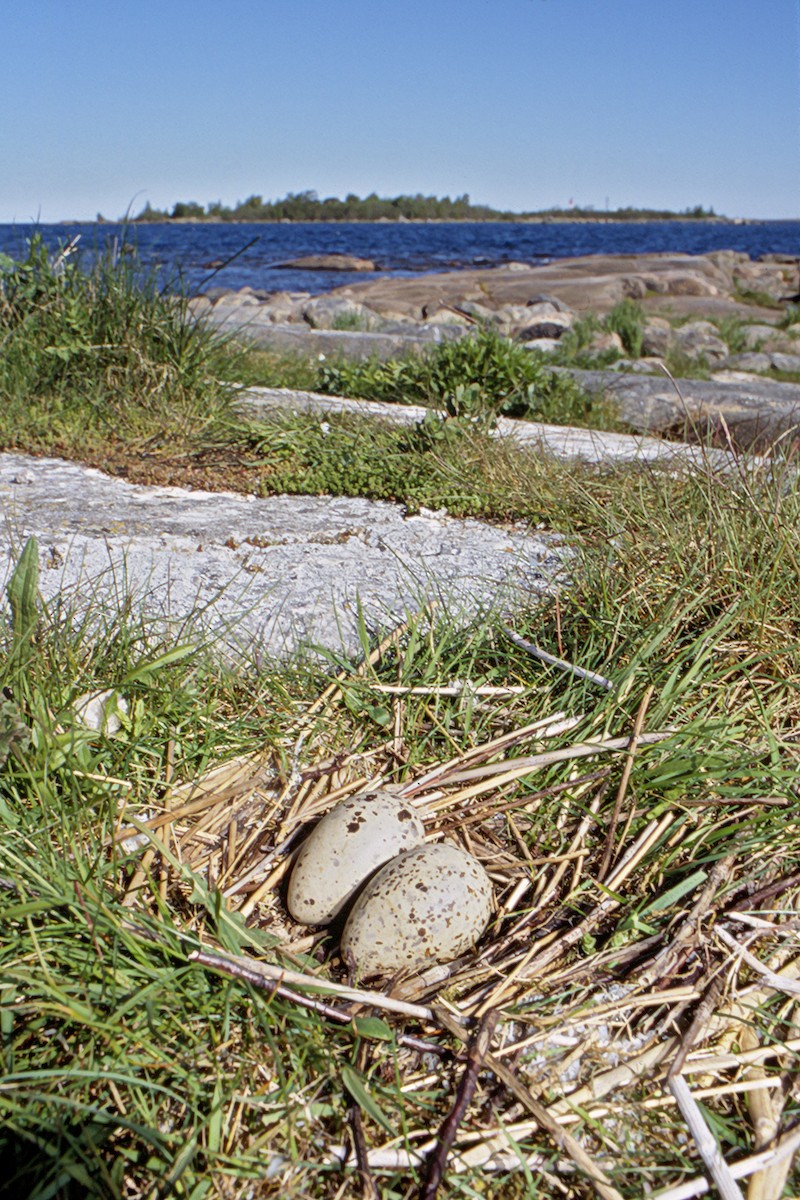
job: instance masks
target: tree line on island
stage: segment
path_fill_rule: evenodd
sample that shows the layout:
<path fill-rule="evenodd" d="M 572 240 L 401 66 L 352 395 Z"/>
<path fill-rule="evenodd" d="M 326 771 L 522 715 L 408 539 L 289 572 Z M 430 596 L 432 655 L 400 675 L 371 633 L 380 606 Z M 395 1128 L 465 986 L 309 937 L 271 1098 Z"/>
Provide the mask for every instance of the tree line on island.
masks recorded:
<path fill-rule="evenodd" d="M 373 193 L 364 198 L 349 193 L 343 200 L 332 196 L 321 200 L 317 192 L 310 190 L 297 193 L 290 193 L 282 199 L 265 201 L 260 195 L 253 195 L 231 207 L 217 200 L 204 206 L 194 201 L 177 201 L 170 211 L 153 208 L 149 202 L 133 220 L 137 222 L 159 222 L 176 220 L 256 222 L 263 221 L 421 221 L 428 220 L 451 221 L 588 220 L 617 220 L 712 219 L 716 217 L 714 209 L 698 205 L 680 212 L 631 207 L 600 211 L 592 207 L 555 207 L 534 212 L 513 212 L 496 210 L 487 205 L 473 204 L 468 194 L 454 198 L 427 196 L 421 194 L 382 198 Z"/>

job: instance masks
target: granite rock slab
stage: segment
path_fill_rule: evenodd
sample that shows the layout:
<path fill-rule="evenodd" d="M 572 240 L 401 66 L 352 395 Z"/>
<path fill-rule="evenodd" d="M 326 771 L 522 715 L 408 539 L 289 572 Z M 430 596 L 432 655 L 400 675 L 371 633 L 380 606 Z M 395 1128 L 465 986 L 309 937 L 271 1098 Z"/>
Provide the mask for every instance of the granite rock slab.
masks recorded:
<path fill-rule="evenodd" d="M 532 534 L 521 526 L 499 527 L 427 511 L 409 516 L 400 505 L 347 498 L 281 496 L 263 499 L 238 494 L 133 485 L 93 469 L 60 460 L 0 454 L 0 587 L 4 588 L 22 546 L 32 534 L 38 539 L 42 566 L 40 588 L 45 601 L 60 600 L 75 611 L 118 610 L 124 602 L 179 635 L 190 626 L 214 640 L 221 653 L 232 660 L 285 660 L 321 649 L 351 656 L 358 653 L 360 612 L 371 634 L 385 633 L 433 598 L 457 620 L 466 620 L 480 609 L 537 597 L 554 586 L 568 552 L 552 537 Z"/>

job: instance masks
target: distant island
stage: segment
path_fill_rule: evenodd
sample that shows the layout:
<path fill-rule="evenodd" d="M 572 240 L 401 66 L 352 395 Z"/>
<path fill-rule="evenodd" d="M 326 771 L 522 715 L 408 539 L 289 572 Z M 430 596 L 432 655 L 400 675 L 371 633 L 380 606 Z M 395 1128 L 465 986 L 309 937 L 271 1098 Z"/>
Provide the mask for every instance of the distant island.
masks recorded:
<path fill-rule="evenodd" d="M 629 207 L 609 211 L 586 207 L 553 208 L 535 212 L 519 212 L 499 211 L 485 205 L 473 204 L 467 194 L 455 198 L 418 195 L 402 195 L 392 198 L 382 198 L 373 193 L 363 199 L 351 193 L 343 199 L 332 197 L 321 199 L 316 191 L 305 191 L 272 201 L 255 194 L 231 207 L 217 201 L 204 206 L 194 201 L 178 201 L 170 212 L 153 208 L 148 202 L 139 214 L 131 219 L 136 222 L 205 221 L 212 222 L 417 221 L 631 221 L 680 220 L 726 220 L 700 204 L 680 212 Z"/>

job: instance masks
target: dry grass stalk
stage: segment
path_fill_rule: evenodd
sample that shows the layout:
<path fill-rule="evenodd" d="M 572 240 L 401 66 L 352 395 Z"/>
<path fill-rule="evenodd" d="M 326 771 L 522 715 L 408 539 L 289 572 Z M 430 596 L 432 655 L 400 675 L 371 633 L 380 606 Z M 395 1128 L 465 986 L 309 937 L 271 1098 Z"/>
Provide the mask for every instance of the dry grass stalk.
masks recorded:
<path fill-rule="evenodd" d="M 668 1086 L 674 1097 L 689 1128 L 698 1150 L 723 1200 L 744 1200 L 742 1193 L 719 1150 L 716 1141 L 710 1131 L 704 1117 L 685 1080 L 680 1075 L 668 1077 Z"/>
<path fill-rule="evenodd" d="M 170 785 L 163 811 L 132 829 L 147 828 L 151 841 L 134 877 L 136 902 L 145 900 L 147 880 L 162 862 L 161 889 L 167 888 L 169 861 L 187 866 L 221 888 L 229 907 L 273 933 L 286 947 L 275 962 L 210 949 L 192 952 L 191 960 L 279 995 L 341 1025 L 351 1021 L 353 1007 L 387 1013 L 398 1023 L 397 1044 L 408 1053 L 443 1053 L 442 1030 L 467 1045 L 481 1016 L 502 1009 L 500 1031 L 525 1021 L 531 981 L 548 992 L 566 986 L 572 999 L 565 1009 L 540 1017 L 531 1036 L 516 1036 L 483 1060 L 516 1105 L 502 1119 L 527 1111 L 526 1137 L 539 1128 L 606 1200 L 619 1200 L 620 1194 L 579 1138 L 564 1128 L 617 1112 L 615 1093 L 626 1099 L 644 1086 L 647 1094 L 634 1102 L 642 1115 L 674 1101 L 657 1090 L 664 1081 L 688 1113 L 686 1076 L 698 1079 L 694 1096 L 725 1099 L 746 1094 L 751 1105 L 774 1094 L 777 1084 L 768 1064 L 800 1049 L 800 1038 L 720 1055 L 719 1036 L 738 1022 L 724 987 L 733 988 L 731 956 L 723 957 L 703 937 L 702 923 L 718 914 L 721 891 L 740 868 L 735 854 L 714 863 L 699 895 L 689 907 L 678 906 L 671 930 L 576 961 L 575 947 L 612 926 L 629 897 L 623 893 L 659 846 L 676 847 L 682 834 L 681 808 L 661 813 L 625 845 L 633 809 L 615 851 L 614 834 L 639 754 L 669 737 L 671 730 L 642 733 L 651 691 L 644 694 L 629 737 L 605 737 L 515 756 L 523 742 L 562 737 L 581 721 L 560 712 L 497 734 L 406 780 L 397 790 L 418 805 L 430 836 L 460 839 L 488 868 L 496 885 L 499 910 L 478 954 L 432 969 L 385 992 L 350 987 L 331 978 L 321 963 L 319 976 L 282 965 L 292 941 L 306 955 L 326 943 L 323 934 L 298 939 L 276 895 L 303 829 L 342 797 L 391 777 L 404 754 L 406 709 L 415 689 L 381 684 L 396 699 L 390 739 L 374 750 L 332 755 L 322 735 L 306 748 L 308 764 L 298 764 L 304 737 L 298 738 L 288 779 L 276 755 L 237 759 L 188 784 Z M 467 1131 L 455 1141 L 447 1168 L 517 1169 L 521 1160 L 500 1132 L 489 1138 Z M 721 985 L 681 1039 L 674 1031 L 702 992 L 696 976 L 681 981 L 681 965 L 701 947 L 712 957 L 705 978 L 718 977 Z M 369 1188 L 369 1170 L 391 1162 L 422 1163 L 434 1144 L 360 1149 L 362 1177 Z M 583 758 L 626 755 L 608 832 L 597 836 L 613 767 L 578 774 Z M 564 1097 L 545 1105 L 511 1065 L 543 1050 L 556 1055 L 537 1077 Z M 558 852 L 533 855 L 522 820 L 544 820 L 551 811 Z M 758 964 L 761 990 L 750 988 L 748 1004 L 757 1005 L 777 978 L 782 986 L 791 978 Z M 317 723 L 347 683 L 344 673 L 308 712 Z M 731 911 L 730 918 L 762 923 L 759 933 L 779 938 L 787 926 Z M 402 1065 L 410 1088 L 425 1087 L 424 1078 L 409 1060 Z M 666 1066 L 685 1046 L 681 1073 L 666 1082 Z M 609 1001 L 603 980 L 625 979 L 623 993 Z M 523 790 L 531 774 L 551 771 L 538 792 Z M 558 1079 L 572 1062 L 581 1070 L 574 1085 Z M 608 1070 L 607 1051 L 623 1060 Z M 436 1001 L 446 986 L 449 1008 Z M 536 1155 L 528 1156 L 529 1165 L 544 1169 Z M 726 926 L 715 921 L 723 942 Z M 423 1025 L 421 1038 L 409 1025 Z"/>
<path fill-rule="evenodd" d="M 776 1167 L 785 1163 L 790 1165 L 792 1159 L 800 1149 L 800 1129 L 794 1129 L 780 1140 L 771 1151 L 763 1151 L 730 1165 L 730 1172 L 734 1180 L 746 1178 L 755 1172 Z M 652 1194 L 652 1200 L 694 1200 L 695 1197 L 707 1194 L 710 1190 L 710 1185 L 704 1176 L 673 1187 L 660 1190 Z"/>

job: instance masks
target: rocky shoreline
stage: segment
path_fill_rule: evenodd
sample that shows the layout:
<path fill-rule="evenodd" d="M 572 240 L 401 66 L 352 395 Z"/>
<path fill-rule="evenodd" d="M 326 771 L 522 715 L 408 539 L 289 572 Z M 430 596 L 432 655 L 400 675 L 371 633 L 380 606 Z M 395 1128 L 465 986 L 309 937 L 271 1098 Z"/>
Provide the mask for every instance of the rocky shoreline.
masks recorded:
<path fill-rule="evenodd" d="M 709 435 L 740 448 L 762 449 L 777 437 L 793 434 L 800 422 L 800 384 L 774 380 L 774 373 L 800 376 L 800 322 L 783 321 L 800 283 L 800 259 L 772 254 L 757 262 L 735 251 L 718 251 L 702 256 L 666 254 L 574 257 L 535 268 L 523 263 L 402 278 L 364 280 L 316 296 L 306 292 L 210 291 L 190 301 L 193 314 L 224 331 L 275 351 L 316 357 L 387 358 L 424 352 L 437 343 L 469 335 L 484 326 L 557 363 L 561 339 L 590 313 L 602 317 L 624 300 L 636 301 L 644 315 L 640 355 L 627 356 L 620 334 L 597 327 L 582 353 L 590 368 L 595 355 L 598 369 L 571 372 L 587 390 L 612 402 L 622 420 L 635 432 L 697 441 Z M 669 356 L 707 373 L 709 379 L 680 378 L 674 384 L 666 378 L 662 360 Z"/>

